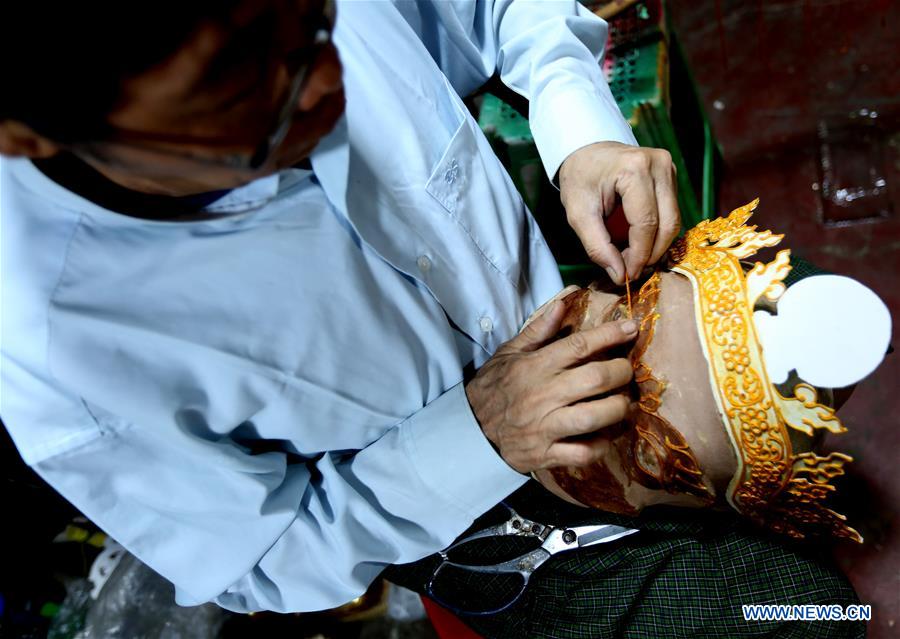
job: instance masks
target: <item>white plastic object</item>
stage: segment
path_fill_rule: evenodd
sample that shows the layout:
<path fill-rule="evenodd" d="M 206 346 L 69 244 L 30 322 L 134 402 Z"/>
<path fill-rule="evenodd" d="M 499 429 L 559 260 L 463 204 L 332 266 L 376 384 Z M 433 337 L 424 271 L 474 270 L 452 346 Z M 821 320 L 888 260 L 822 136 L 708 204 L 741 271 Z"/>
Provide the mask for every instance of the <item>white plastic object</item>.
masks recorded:
<path fill-rule="evenodd" d="M 874 371 L 884 358 L 891 338 L 891 315 L 884 302 L 869 288 L 849 277 L 830 275 L 807 277 L 787 288 L 778 301 L 776 315 L 757 310 L 753 315 L 770 381 L 777 384 L 785 382 L 791 370 L 795 370 L 802 380 L 815 386 L 829 388 L 841 388 L 856 383 Z"/>

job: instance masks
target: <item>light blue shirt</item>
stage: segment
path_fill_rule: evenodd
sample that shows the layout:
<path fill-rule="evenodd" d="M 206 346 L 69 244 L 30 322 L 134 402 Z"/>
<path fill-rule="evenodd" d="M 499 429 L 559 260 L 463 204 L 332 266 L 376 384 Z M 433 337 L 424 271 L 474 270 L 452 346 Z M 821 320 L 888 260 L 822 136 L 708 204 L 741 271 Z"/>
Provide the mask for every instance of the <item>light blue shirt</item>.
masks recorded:
<path fill-rule="evenodd" d="M 345 68 L 347 115 L 311 156 L 314 173 L 288 169 L 235 190 L 206 208 L 206 216 L 190 223 L 135 219 L 101 208 L 49 180 L 27 160 L 2 161 L 2 390 L 0 413 L 25 461 L 84 513 L 143 561 L 175 584 L 181 604 L 215 601 L 232 610 L 304 611 L 332 607 L 360 595 L 386 565 L 413 561 L 447 545 L 481 514 L 526 480 L 495 453 L 472 414 L 461 383 L 463 365 L 481 365 L 561 283 L 554 260 L 515 188 L 459 98 L 499 69 L 505 82 L 530 99 L 534 134 L 549 176 L 573 150 L 598 139 L 634 142 L 596 66 L 606 33 L 602 21 L 576 12 L 576 3 L 352 2 L 340 5 L 335 39 Z"/>

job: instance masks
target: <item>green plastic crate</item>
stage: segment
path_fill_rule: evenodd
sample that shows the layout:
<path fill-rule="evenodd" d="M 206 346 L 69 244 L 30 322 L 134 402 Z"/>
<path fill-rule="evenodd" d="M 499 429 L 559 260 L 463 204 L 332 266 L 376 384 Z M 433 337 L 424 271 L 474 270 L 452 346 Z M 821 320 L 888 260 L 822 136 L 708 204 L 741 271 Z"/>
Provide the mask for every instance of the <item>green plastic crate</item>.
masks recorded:
<path fill-rule="evenodd" d="M 664 5 L 660 2 L 636 3 L 629 11 L 610 20 L 611 32 L 618 34 L 615 40 L 611 38 L 604 58 L 603 69 L 613 95 L 624 117 L 628 120 L 639 143 L 643 146 L 665 148 L 670 152 L 677 170 L 678 201 L 684 229 L 714 214 L 715 184 L 713 167 L 717 149 L 708 123 L 692 88 L 679 92 L 678 113 L 691 112 L 692 119 L 702 124 L 693 146 L 694 156 L 701 153 L 702 179 L 698 177 L 698 162 L 692 163 L 690 172 L 671 116 L 670 67 L 670 50 L 678 57 L 681 53 L 665 25 Z M 593 272 L 585 262 L 583 251 L 568 227 L 562 228 L 565 219 L 555 187 L 547 180 L 526 118 L 494 94 L 484 94 L 479 114 L 479 124 L 510 173 L 514 183 L 538 221 L 560 262 L 564 277 L 590 276 Z M 681 57 L 675 60 L 679 65 L 681 83 L 692 84 Z M 701 199 L 696 198 L 699 188 Z"/>

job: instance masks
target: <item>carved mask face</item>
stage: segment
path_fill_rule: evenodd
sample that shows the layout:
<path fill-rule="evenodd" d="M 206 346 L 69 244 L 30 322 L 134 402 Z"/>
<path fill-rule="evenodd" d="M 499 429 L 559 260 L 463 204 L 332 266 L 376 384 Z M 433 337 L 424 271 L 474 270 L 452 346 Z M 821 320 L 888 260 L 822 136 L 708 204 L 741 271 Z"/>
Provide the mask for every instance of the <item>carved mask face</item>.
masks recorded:
<path fill-rule="evenodd" d="M 639 335 L 627 354 L 634 370 L 633 383 L 619 392 L 630 394 L 632 408 L 624 422 L 591 435 L 600 446 L 600 459 L 588 468 L 559 468 L 539 473 L 537 478 L 553 491 L 577 503 L 631 515 L 652 504 L 692 506 L 728 505 L 758 524 L 796 539 L 824 533 L 857 541 L 863 538 L 825 503 L 834 486 L 829 481 L 842 474 L 850 456 L 834 451 L 819 455 L 814 449 L 825 432 L 838 434 L 846 430 L 835 414 L 835 392 L 812 384 L 846 389 L 876 369 L 889 345 L 891 321 L 887 307 L 871 290 L 845 277 L 826 275 L 810 277 L 786 290 L 785 278 L 791 268 L 790 250 L 780 250 L 770 262 L 746 263 L 760 248 L 777 246 L 783 237 L 747 224 L 758 202 L 754 201 L 720 218 L 704 220 L 678 240 L 668 252 L 673 271 L 652 274 L 626 308 L 620 296 L 592 289 L 563 292 L 567 306 L 566 331 L 584 330 L 627 313 L 642 323 Z M 864 311 L 858 316 L 846 314 L 847 306 Z M 851 344 L 849 337 L 863 337 Z"/>
<path fill-rule="evenodd" d="M 632 409 L 626 421 L 598 432 L 603 452 L 601 459 L 588 468 L 560 468 L 538 473 L 538 479 L 554 493 L 577 503 L 625 514 L 635 514 L 648 505 L 665 504 L 693 507 L 707 507 L 719 501 L 737 466 L 735 454 L 722 424 L 710 386 L 707 368 L 695 323 L 691 283 L 677 273 L 663 272 L 655 274 L 632 296 L 632 316 L 641 322 L 640 333 L 627 354 L 635 371 L 634 382 L 625 390 L 632 399 Z M 567 308 L 563 332 L 585 330 L 607 321 L 629 316 L 626 301 L 621 295 L 590 288 L 573 291 L 564 298 Z M 623 353 L 610 353 L 608 357 L 621 357 Z"/>

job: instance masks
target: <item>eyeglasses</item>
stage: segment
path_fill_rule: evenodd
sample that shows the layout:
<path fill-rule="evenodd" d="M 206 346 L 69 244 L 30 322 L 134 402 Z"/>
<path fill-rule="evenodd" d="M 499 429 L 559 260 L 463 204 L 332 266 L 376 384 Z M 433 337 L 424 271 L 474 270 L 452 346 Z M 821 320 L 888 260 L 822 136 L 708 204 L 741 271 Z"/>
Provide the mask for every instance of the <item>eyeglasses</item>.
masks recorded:
<path fill-rule="evenodd" d="M 182 136 L 161 136 L 130 131 L 119 131 L 117 137 L 113 139 L 75 145 L 75 150 L 84 152 L 104 162 L 114 161 L 102 147 L 110 144 L 137 149 L 206 166 L 242 171 L 255 171 L 264 166 L 278 150 L 290 130 L 297 102 L 314 63 L 323 48 L 330 42 L 333 25 L 333 0 L 327 0 L 315 29 L 311 44 L 293 52 L 285 62 L 289 67 L 292 60 L 300 61 L 292 75 L 283 101 L 269 133 L 251 153 L 199 154 L 167 146 L 154 145 L 153 141 L 169 144 L 197 144 L 197 138 Z"/>
<path fill-rule="evenodd" d="M 313 42 L 303 64 L 298 69 L 295 73 L 290 84 L 289 91 L 276 120 L 274 130 L 257 148 L 250 156 L 233 155 L 223 158 L 230 168 L 255 170 L 265 165 L 269 159 L 278 149 L 283 142 L 290 128 L 297 101 L 306 79 L 311 65 L 319 51 L 331 41 L 330 22 L 328 28 L 320 28 L 316 31 Z"/>
<path fill-rule="evenodd" d="M 321 19 L 327 22 L 327 26 L 320 26 L 316 31 L 312 44 L 303 55 L 304 60 L 295 72 L 289 88 L 287 98 L 282 106 L 275 121 L 275 128 L 260 144 L 251 156 L 232 155 L 227 160 L 229 168 L 255 170 L 265 165 L 281 145 L 291 127 L 291 121 L 301 92 L 309 74 L 309 70 L 321 49 L 331 41 L 331 23 L 326 14 L 322 14 Z"/>

